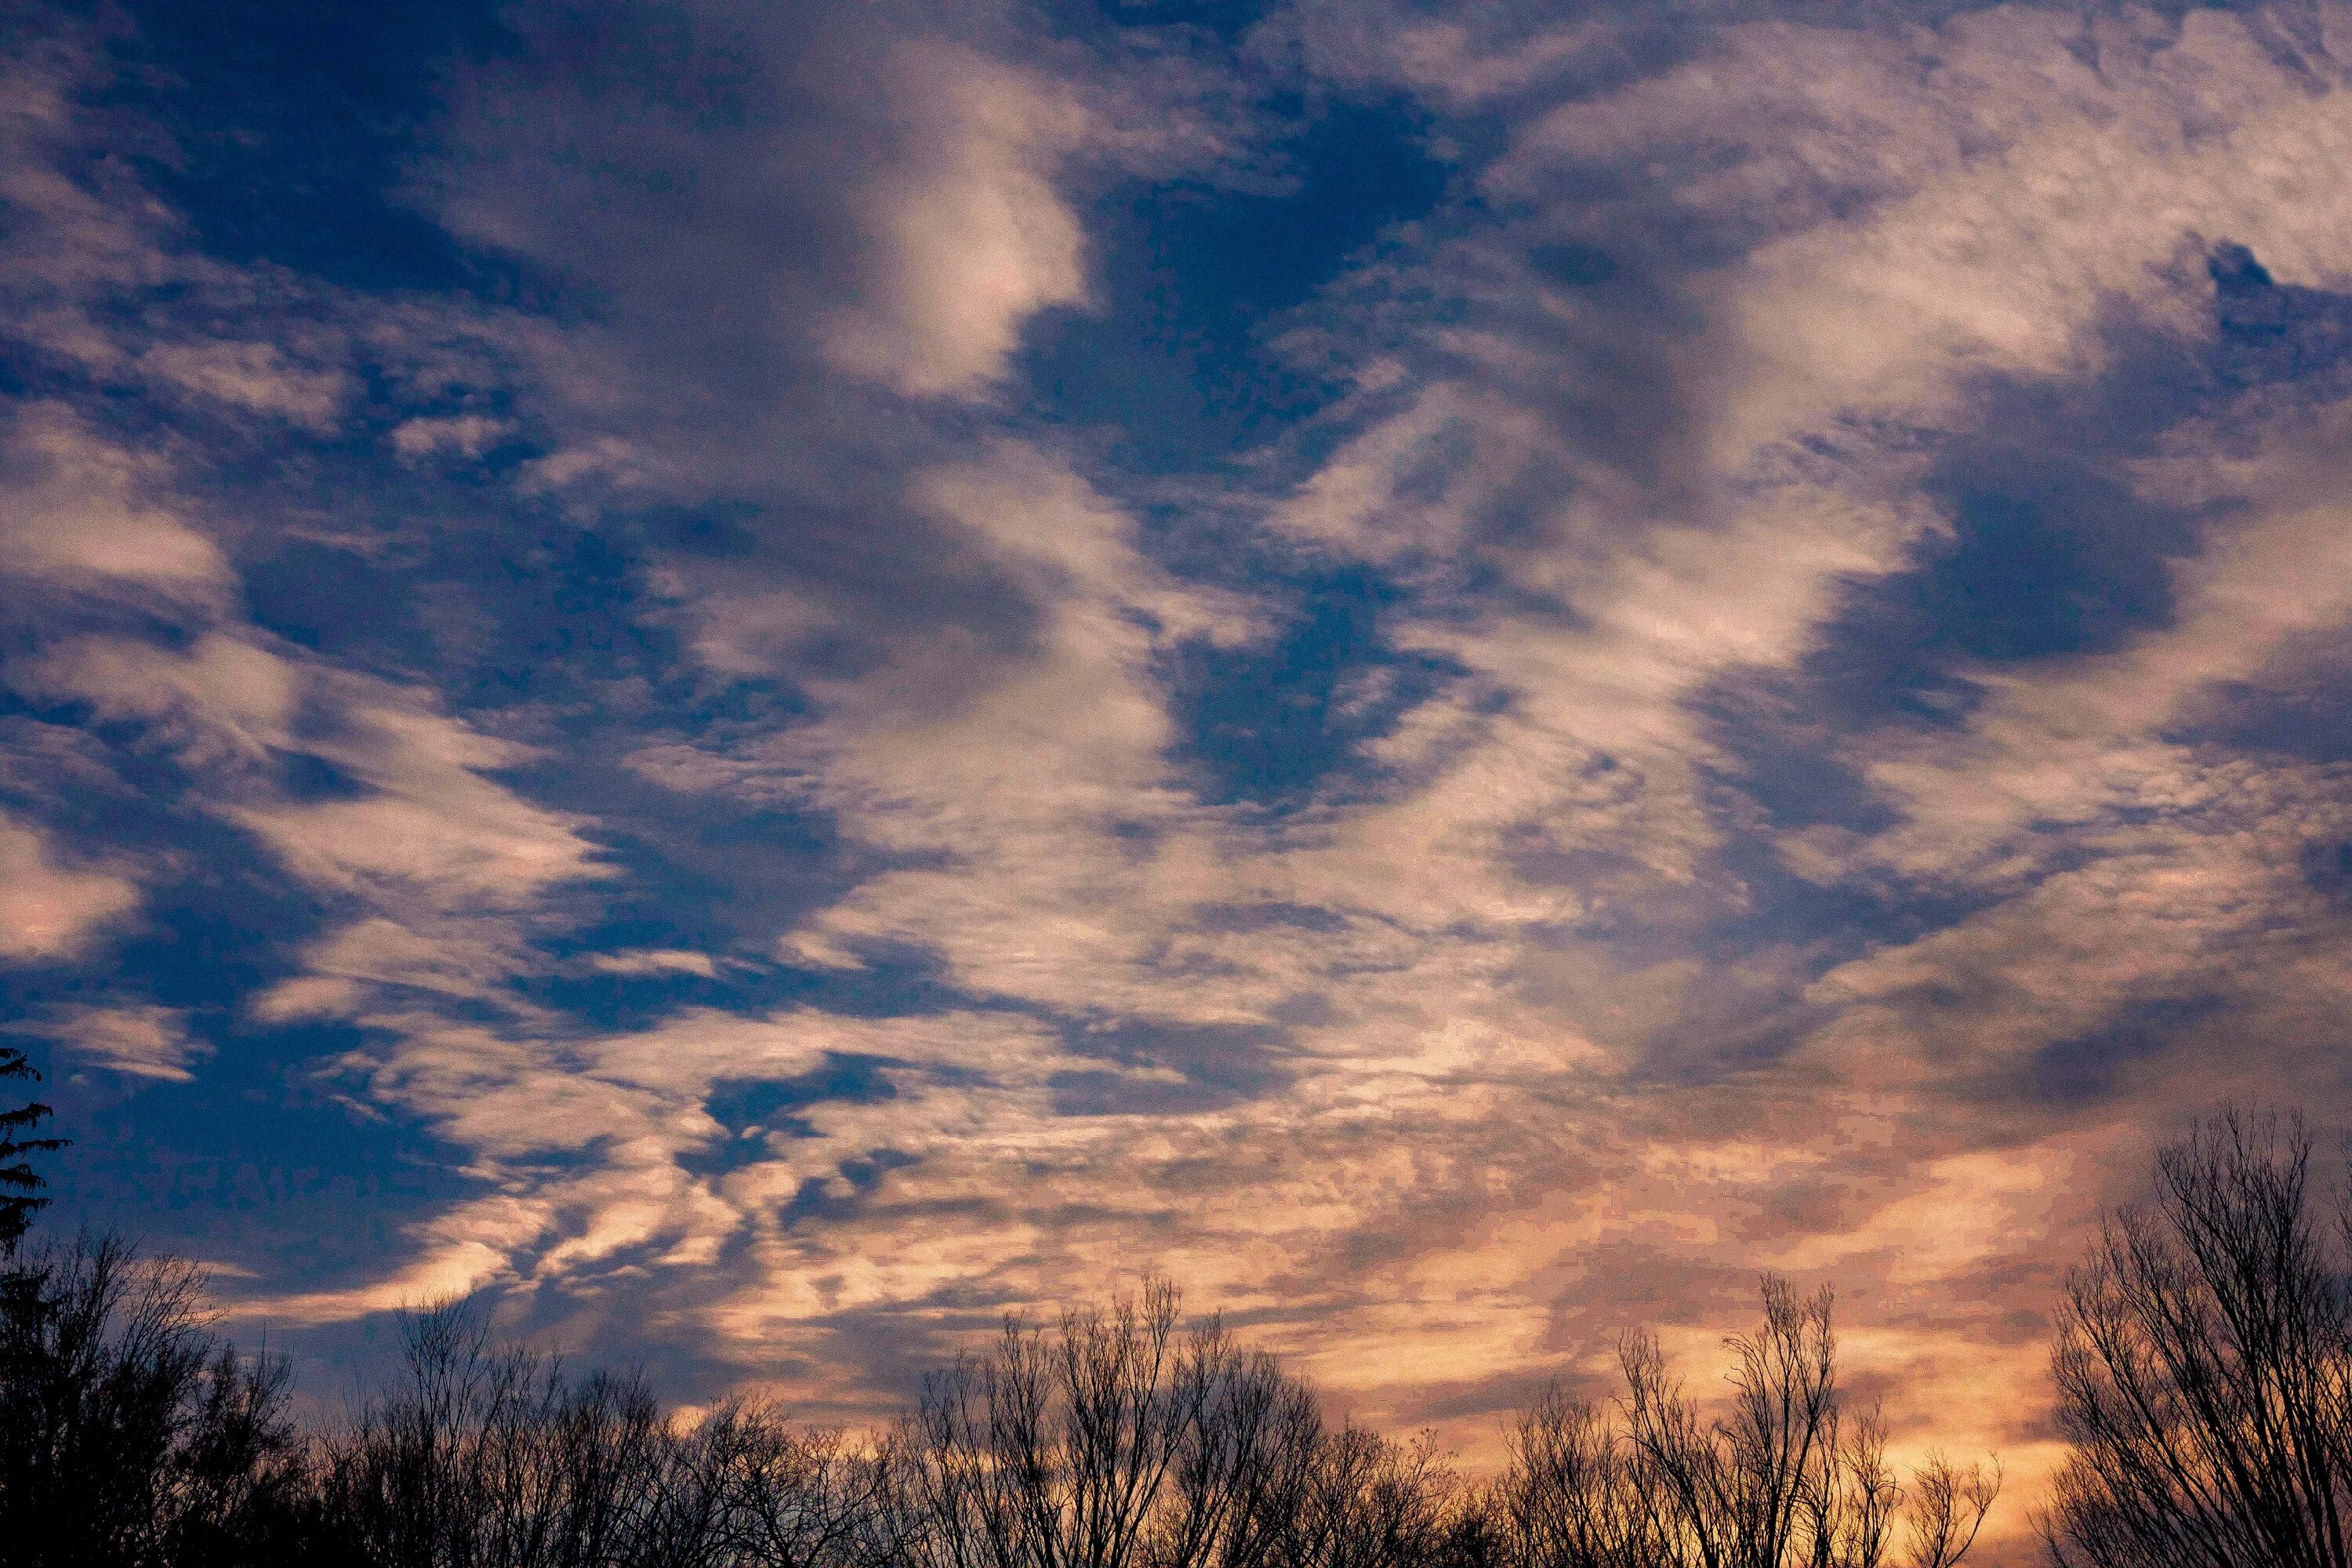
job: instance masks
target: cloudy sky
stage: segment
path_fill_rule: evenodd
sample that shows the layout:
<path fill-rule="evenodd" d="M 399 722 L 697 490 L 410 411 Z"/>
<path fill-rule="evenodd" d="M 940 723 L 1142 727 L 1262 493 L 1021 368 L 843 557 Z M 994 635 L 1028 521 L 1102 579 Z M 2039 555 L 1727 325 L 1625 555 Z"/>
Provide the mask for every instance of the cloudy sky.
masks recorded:
<path fill-rule="evenodd" d="M 1851 1374 L 1885 1400 L 1900 1445 L 2000 1449 L 2020 1498 L 2042 1468 L 2046 1314 L 2088 1217 L 2137 1183 L 2151 1139 L 2232 1094 L 2352 1110 L 2352 10 L 1348 0 L 184 5 L 11 11 L 0 135 L 0 986 L 74 1148 L 55 1167 L 62 1218 L 119 1223 L 208 1264 L 236 1321 L 263 1326 L 324 1389 L 381 1352 L 391 1308 L 481 1289 L 520 1331 L 646 1366 L 680 1400 L 758 1382 L 814 1413 L 857 1417 L 996 1314 L 1169 1271 L 1370 1419 L 1490 1446 L 1496 1415 L 1548 1375 L 1596 1375 L 1631 1323 L 1697 1355 L 1749 1314 L 1759 1269 L 1839 1286 Z"/>

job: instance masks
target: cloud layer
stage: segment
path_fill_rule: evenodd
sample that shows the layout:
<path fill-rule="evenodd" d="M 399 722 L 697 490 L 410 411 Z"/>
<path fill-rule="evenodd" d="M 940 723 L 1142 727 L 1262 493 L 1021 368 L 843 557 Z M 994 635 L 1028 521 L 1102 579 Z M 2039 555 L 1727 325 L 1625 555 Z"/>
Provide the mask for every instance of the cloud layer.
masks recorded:
<path fill-rule="evenodd" d="M 283 123 L 217 95 L 217 63 L 157 17 L 29 39 L 10 60 L 0 279 L 18 362 L 1 423 L 0 956 L 83 1136 L 68 1194 L 90 1213 L 145 1211 L 169 1167 L 224 1173 L 185 1237 L 236 1274 L 239 1306 L 315 1338 L 433 1292 L 492 1289 L 519 1323 L 656 1360 L 682 1395 L 750 1379 L 854 1415 L 993 1315 L 1163 1268 L 1297 1356 L 1353 1410 L 1490 1445 L 1494 1415 L 1545 1376 L 1594 1374 L 1632 1322 L 1695 1354 L 1744 1314 L 1759 1268 L 1839 1282 L 1856 1373 L 1885 1392 L 1899 1442 L 2000 1447 L 2025 1486 L 2044 1464 L 2042 1318 L 2087 1222 L 2183 1112 L 2233 1093 L 2343 1111 L 2352 874 L 2351 517 L 2350 13 L 2020 9 L 1556 13 L 1297 3 L 1237 26 L 998 7 L 518 7 L 436 55 L 371 33 L 375 98 L 328 108 L 273 81 Z M 283 153 L 354 237 L 346 247 L 269 227 L 222 192 L 271 177 L 272 135 L 339 113 L 335 158 Z M 1244 408 L 1248 439 L 1181 464 L 1139 457 L 1198 408 Z M 373 1238 L 305 1257 L 290 1238 L 357 1213 Z"/>

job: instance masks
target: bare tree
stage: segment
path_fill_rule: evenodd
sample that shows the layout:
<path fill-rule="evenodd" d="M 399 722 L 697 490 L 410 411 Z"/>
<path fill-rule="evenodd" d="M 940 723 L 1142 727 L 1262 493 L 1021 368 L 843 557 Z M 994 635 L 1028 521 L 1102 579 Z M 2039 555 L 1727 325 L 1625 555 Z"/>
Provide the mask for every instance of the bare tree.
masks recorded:
<path fill-rule="evenodd" d="M 1283 1373 L 1273 1356 L 1239 1351 L 1220 1323 L 1197 1328 L 1188 1350 L 1188 1376 L 1202 1389 L 1195 1415 L 1183 1436 L 1170 1482 L 1171 1492 L 1147 1547 L 1146 1562 L 1161 1564 L 1201 1564 L 1204 1568 L 1267 1568 L 1295 1560 L 1295 1535 L 1315 1483 L 1324 1442 L 1324 1427 L 1311 1389 Z"/>
<path fill-rule="evenodd" d="M 1654 1334 L 1634 1332 L 1620 1347 L 1625 1391 L 1612 1409 L 1549 1392 L 1522 1416 L 1510 1436 L 1511 1468 L 1491 1495 L 1517 1568 L 1880 1568 L 1906 1507 L 1905 1494 L 1886 1459 L 1877 1417 L 1846 1415 L 1839 1403 L 1829 1293 L 1801 1300 L 1780 1279 L 1764 1281 L 1764 1322 L 1755 1334 L 1733 1337 L 1728 1409 L 1711 1417 L 1670 1373 Z M 1969 1551 L 1999 1489 L 1998 1468 L 1958 1470 L 1938 1458 L 1916 1477 L 1910 1504 L 1910 1560 L 1916 1568 L 1950 1568 Z"/>
<path fill-rule="evenodd" d="M 1286 1568 L 1411 1568 L 1437 1562 L 1447 1546 L 1456 1521 L 1458 1489 L 1428 1436 L 1404 1444 L 1351 1426 L 1326 1434 L 1315 1446 L 1304 1493 L 1285 1514 L 1275 1560 Z"/>
<path fill-rule="evenodd" d="M 1243 1352 L 1216 1321 L 1181 1331 L 1174 1287 L 1153 1280 L 1139 1299 L 1067 1311 L 1051 1333 L 1010 1323 L 990 1355 L 968 1358 L 931 1382 L 894 1448 L 890 1554 L 926 1568 L 1376 1568 L 1427 1561 L 1444 1530 L 1446 1479 L 1427 1444 L 1401 1446 L 1352 1428 L 1327 1431 L 1308 1391 L 1266 1356 Z"/>
<path fill-rule="evenodd" d="M 283 1364 L 245 1360 L 207 1330 L 200 1272 L 181 1261 L 141 1259 L 119 1238 L 84 1236 L 22 1257 L 0 1282 L 0 1560 L 26 1568 L 246 1568 L 301 1561 L 310 1541 L 309 1480 L 298 1436 L 285 1411 Z"/>
<path fill-rule="evenodd" d="M 370 1404 L 332 1451 L 328 1479 L 330 1515 L 352 1561 L 398 1568 L 599 1568 L 624 1558 L 639 1507 L 652 1492 L 668 1426 L 641 1382 L 598 1373 L 573 1382 L 556 1361 L 494 1344 L 480 1312 L 452 1304 L 412 1316 L 407 1322 L 407 1382 Z"/>
<path fill-rule="evenodd" d="M 2042 1519 L 2053 1559 L 2063 1568 L 2221 1568 L 2253 1563 L 2335 1568 L 2347 1563 L 2346 1500 L 2352 1479 L 2352 1300 L 2347 1300 L 2345 1242 L 2352 1219 L 2341 1207 L 2332 1228 L 2312 1212 L 2309 1139 L 2300 1121 L 2229 1108 L 2159 1153 L 2151 1201 L 2111 1214 L 2089 1256 L 2070 1279 L 2053 1358 L 2061 1429 L 2073 1447 Z"/>
<path fill-rule="evenodd" d="M 1178 1292 L 1164 1281 L 1151 1281 L 1139 1301 L 1066 1311 L 1055 1335 L 1008 1321 L 992 1354 L 965 1359 L 928 1384 L 901 1447 L 903 1546 L 935 1568 L 1129 1568 L 1200 1419 L 1213 1380 L 1203 1376 L 1204 1342 L 1186 1342 L 1176 1331 Z"/>
<path fill-rule="evenodd" d="M 1506 1435 L 1509 1466 L 1493 1491 L 1494 1505 L 1510 1562 L 1524 1568 L 1628 1568 L 1672 1561 L 1661 1510 L 1653 1505 L 1637 1453 L 1612 1419 L 1612 1413 L 1591 1401 L 1571 1399 L 1557 1385 L 1545 1390 Z"/>
<path fill-rule="evenodd" d="M 666 1478 L 679 1474 L 710 1478 L 698 1487 L 715 1504 L 698 1551 L 643 1554 L 644 1568 L 845 1568 L 875 1558 L 872 1521 L 883 1500 L 887 1479 L 884 1457 L 872 1448 L 852 1444 L 838 1429 L 798 1427 L 772 1405 L 738 1400 L 722 1405 L 688 1433 L 672 1436 L 664 1472 L 666 1495 L 681 1491 Z"/>
<path fill-rule="evenodd" d="M 1322 1417 L 1311 1388 L 1211 1321 L 1181 1327 L 1176 1290 L 1155 1280 L 1138 1298 L 1070 1310 L 1048 1331 L 1009 1322 L 994 1347 L 935 1376 L 899 1426 L 873 1443 L 794 1423 L 772 1403 L 737 1397 L 690 1421 L 663 1413 L 640 1379 L 568 1372 L 559 1360 L 499 1342 L 479 1309 L 448 1304 L 407 1317 L 404 1372 L 330 1437 L 306 1440 L 285 1415 L 282 1366 L 245 1362 L 205 1328 L 199 1275 L 183 1264 L 140 1264 L 116 1242 L 39 1250 L 0 1279 L 0 1561 L 34 1568 L 262 1568 L 319 1562 L 394 1568 L 1879 1568 L 1907 1512 L 1913 1568 L 1952 1568 L 1969 1550 L 1999 1488 L 1998 1473 L 1931 1462 L 1903 1493 L 1885 1458 L 1876 1421 L 1841 1413 L 1828 1301 L 1767 1281 L 1761 1330 L 1732 1340 L 1729 1397 L 1717 1408 L 1687 1397 L 1648 1334 L 1623 1342 L 1624 1395 L 1606 1407 L 1549 1392 L 1512 1428 L 1509 1472 L 1488 1489 L 1465 1488 L 1427 1435 L 1404 1442 Z"/>
<path fill-rule="evenodd" d="M 901 1560 L 884 1528 L 885 1457 L 831 1430 L 802 1428 L 763 1401 L 730 1399 L 692 1424 L 662 1414 L 641 1382 L 598 1373 L 572 1378 L 557 1360 L 496 1342 L 479 1310 L 448 1303 L 407 1319 L 405 1372 L 396 1386 L 369 1401 L 330 1447 L 322 1512 L 339 1560 L 394 1568 L 872 1568 Z"/>
<path fill-rule="evenodd" d="M 1907 1493 L 1911 1522 L 1912 1562 L 1916 1568 L 1952 1568 L 1969 1552 L 2001 1487 L 2001 1470 L 1997 1460 L 1959 1469 L 1937 1455 L 1915 1475 Z"/>

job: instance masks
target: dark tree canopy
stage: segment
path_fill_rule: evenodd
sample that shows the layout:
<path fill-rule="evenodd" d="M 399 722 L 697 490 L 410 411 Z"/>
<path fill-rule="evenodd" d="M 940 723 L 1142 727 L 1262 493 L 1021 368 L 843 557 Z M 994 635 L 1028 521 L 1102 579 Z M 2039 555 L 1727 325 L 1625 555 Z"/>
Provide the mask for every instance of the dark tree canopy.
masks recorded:
<path fill-rule="evenodd" d="M 207 1329 L 203 1275 L 184 1262 L 141 1259 L 119 1238 L 86 1237 L 28 1247 L 0 1279 L 0 1560 L 14 1568 L 268 1568 L 301 1560 L 297 1549 L 308 1502 L 299 1435 L 286 1413 L 283 1363 L 242 1358 Z"/>
<path fill-rule="evenodd" d="M 33 1100 L 22 1106 L 0 1110 L 0 1255 L 12 1254 L 23 1238 L 35 1214 L 50 1201 L 40 1194 L 47 1184 L 26 1156 L 64 1148 L 64 1140 L 30 1136 L 51 1113 L 47 1105 Z M 0 1046 L 0 1079 L 38 1079 L 39 1075 L 19 1049 Z"/>

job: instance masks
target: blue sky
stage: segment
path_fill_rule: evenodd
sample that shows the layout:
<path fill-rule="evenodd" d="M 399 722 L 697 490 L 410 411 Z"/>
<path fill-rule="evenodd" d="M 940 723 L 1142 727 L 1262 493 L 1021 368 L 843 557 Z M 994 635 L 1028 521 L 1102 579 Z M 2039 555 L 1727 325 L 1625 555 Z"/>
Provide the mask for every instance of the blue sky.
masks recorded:
<path fill-rule="evenodd" d="M 2042 1465 L 2042 1315 L 2085 1226 L 2184 1113 L 2231 1094 L 2344 1110 L 2352 866 L 2352 521 L 2344 509 L 2352 349 L 2352 24 L 2340 10 L 1448 4 L 725 5 L 38 6 L 16 12 L 0 108 L 0 986 L 59 1113 L 58 1218 L 117 1222 L 208 1264 L 232 1321 L 265 1327 L 321 1389 L 365 1367 L 400 1304 L 481 1289 L 517 1330 L 645 1365 L 680 1400 L 758 1383 L 821 1415 L 869 1415 L 977 1326 L 1160 1268 L 1372 1417 L 1490 1443 L 1493 1415 L 1546 1375 L 1592 1375 L 1633 1321 L 1695 1352 L 1744 1314 L 1759 1268 L 1840 1284 L 1853 1358 L 1896 1430 Z"/>

